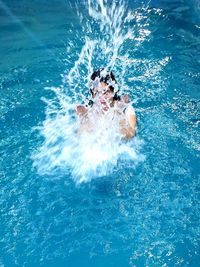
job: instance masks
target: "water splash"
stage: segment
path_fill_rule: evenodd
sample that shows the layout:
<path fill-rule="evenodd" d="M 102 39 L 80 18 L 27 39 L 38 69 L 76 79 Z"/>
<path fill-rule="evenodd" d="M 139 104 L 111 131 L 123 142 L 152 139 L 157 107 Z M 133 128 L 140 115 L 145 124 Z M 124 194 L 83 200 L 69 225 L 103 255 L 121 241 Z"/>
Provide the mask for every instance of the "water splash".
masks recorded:
<path fill-rule="evenodd" d="M 64 97 L 64 93 L 60 92 L 60 88 L 51 88 L 56 94 L 58 98 L 57 101 L 47 101 L 46 119 L 44 122 L 42 127 L 39 127 L 40 134 L 44 137 L 44 141 L 42 145 L 34 156 L 34 164 L 38 169 L 41 174 L 47 173 L 51 173 L 59 168 L 66 173 L 70 169 L 71 172 L 76 183 L 86 182 L 91 180 L 92 178 L 107 175 L 111 172 L 118 163 L 118 168 L 123 167 L 127 160 L 132 160 L 135 165 L 144 158 L 142 155 L 139 156 L 138 150 L 141 145 L 142 141 L 137 138 L 131 142 L 125 142 L 121 140 L 116 128 L 116 124 L 110 125 L 110 121 L 100 120 L 96 122 L 96 130 L 92 134 L 87 133 L 80 135 L 77 134 L 77 121 L 73 115 L 73 111 L 74 105 L 69 103 L 68 97 Z M 121 158 L 120 165 L 119 162 L 119 158 Z"/>
<path fill-rule="evenodd" d="M 89 181 L 94 177 L 104 176 L 114 171 L 115 168 L 124 168 L 131 160 L 133 167 L 139 162 L 144 160 L 144 156 L 138 152 L 142 143 L 140 139 L 136 138 L 131 142 L 126 142 L 122 141 L 116 129 L 117 126 L 113 123 L 106 126 L 108 122 L 104 121 L 99 121 L 96 127 L 95 133 L 85 135 L 77 136 L 77 121 L 74 115 L 74 108 L 77 103 L 84 103 L 88 96 L 89 78 L 94 69 L 102 67 L 114 71 L 121 93 L 126 92 L 131 93 L 131 89 L 127 83 L 127 74 L 129 71 L 129 82 L 134 74 L 130 74 L 130 66 L 139 63 L 129 59 L 132 52 L 127 48 L 134 44 L 138 48 L 149 36 L 151 32 L 147 28 L 148 24 L 147 17 L 143 15 L 149 10 L 145 7 L 140 10 L 129 11 L 125 1 L 115 2 L 111 4 L 107 1 L 100 0 L 96 1 L 88 0 L 87 5 L 81 10 L 76 5 L 76 11 L 80 19 L 82 35 L 78 32 L 75 39 L 81 41 L 78 45 L 78 52 L 77 54 L 76 44 L 70 43 L 66 58 L 66 62 L 74 61 L 73 65 L 62 75 L 62 86 L 55 88 L 56 87 L 47 88 L 54 92 L 55 96 L 53 100 L 45 100 L 47 105 L 46 114 L 46 119 L 39 130 L 44 139 L 43 143 L 34 156 L 34 164 L 40 173 L 48 173 L 58 169 L 58 168 L 66 173 L 70 172 L 77 183 Z M 153 61 L 143 75 L 147 81 L 147 79 L 159 73 L 169 60 L 167 57 L 155 63 Z M 86 19 L 89 15 L 90 20 Z"/>

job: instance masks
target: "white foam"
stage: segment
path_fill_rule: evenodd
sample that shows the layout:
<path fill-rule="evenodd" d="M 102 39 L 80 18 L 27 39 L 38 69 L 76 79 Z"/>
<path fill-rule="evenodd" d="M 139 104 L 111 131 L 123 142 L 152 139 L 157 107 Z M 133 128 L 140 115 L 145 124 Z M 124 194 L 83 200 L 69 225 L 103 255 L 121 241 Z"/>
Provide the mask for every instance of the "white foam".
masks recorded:
<path fill-rule="evenodd" d="M 46 119 L 43 124 L 39 129 L 40 133 L 43 137 L 44 141 L 42 145 L 34 156 L 34 164 L 37 168 L 39 173 L 44 174 L 51 173 L 59 168 L 60 170 L 65 171 L 69 169 L 76 183 L 87 182 L 94 178 L 110 174 L 120 161 L 120 167 L 126 166 L 127 161 L 131 161 L 134 165 L 138 162 L 144 159 L 144 157 L 136 152 L 141 144 L 141 142 L 138 138 L 131 142 L 126 142 L 122 140 L 117 129 L 117 124 L 113 121 L 102 119 L 94 118 L 95 125 L 93 132 L 84 132 L 81 134 L 77 134 L 77 120 L 70 115 L 72 110 L 71 104 L 67 105 L 67 99 L 63 106 L 67 106 L 70 108 L 59 111 L 52 110 L 52 105 L 46 112 Z M 58 88 L 55 90 L 58 94 Z M 63 105 L 63 98 L 62 100 L 62 107 Z"/>
<path fill-rule="evenodd" d="M 147 28 L 148 23 L 142 24 L 144 9 L 141 14 L 139 10 L 129 11 L 124 1 L 114 2 L 111 5 L 106 1 L 99 0 L 95 1 L 89 0 L 86 9 L 86 16 L 77 8 L 77 13 L 79 16 L 84 36 L 77 35 L 77 40 L 81 39 L 84 43 L 78 55 L 72 41 L 70 41 L 66 57 L 66 62 L 74 61 L 73 66 L 62 75 L 62 86 L 47 88 L 55 92 L 55 97 L 50 100 L 46 99 L 46 118 L 39 130 L 40 134 L 44 140 L 41 146 L 33 156 L 34 162 L 34 166 L 37 167 L 39 173 L 51 173 L 55 170 L 61 170 L 67 173 L 70 172 L 77 183 L 85 182 L 89 181 L 93 178 L 109 174 L 116 168 L 126 167 L 129 161 L 133 166 L 145 158 L 138 152 L 142 142 L 138 137 L 130 142 L 126 142 L 122 140 L 117 129 L 117 123 L 96 120 L 95 131 L 77 136 L 77 121 L 74 115 L 74 107 L 80 100 L 84 101 L 87 97 L 89 76 L 96 67 L 101 68 L 112 69 L 120 86 L 121 93 L 123 93 L 123 88 L 127 89 L 125 78 L 127 69 L 130 65 L 135 64 L 133 59 L 124 61 L 124 58 L 129 59 L 129 55 L 121 49 L 128 39 L 135 42 L 139 46 L 151 33 Z M 133 20 L 136 31 L 129 25 Z M 73 57 L 74 54 L 79 57 Z M 87 16 L 90 16 L 89 21 Z M 138 16 L 140 19 L 138 23 Z"/>

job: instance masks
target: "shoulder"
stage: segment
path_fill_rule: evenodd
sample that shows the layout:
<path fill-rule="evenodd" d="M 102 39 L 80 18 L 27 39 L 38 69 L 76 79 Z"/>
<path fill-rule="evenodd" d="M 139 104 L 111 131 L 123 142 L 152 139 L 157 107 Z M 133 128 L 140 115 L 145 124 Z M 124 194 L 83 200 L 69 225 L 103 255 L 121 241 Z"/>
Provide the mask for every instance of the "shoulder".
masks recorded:
<path fill-rule="evenodd" d="M 126 116 L 135 115 L 136 115 L 135 112 L 135 110 L 131 104 L 128 104 L 125 111 Z"/>

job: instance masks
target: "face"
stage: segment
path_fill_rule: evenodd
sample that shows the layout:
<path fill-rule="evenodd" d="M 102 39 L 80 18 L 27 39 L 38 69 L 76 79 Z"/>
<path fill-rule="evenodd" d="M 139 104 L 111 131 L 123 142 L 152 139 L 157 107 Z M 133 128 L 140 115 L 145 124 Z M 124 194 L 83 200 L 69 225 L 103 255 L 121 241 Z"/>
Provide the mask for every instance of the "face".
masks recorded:
<path fill-rule="evenodd" d="M 108 101 L 108 100 L 112 99 L 113 94 L 111 90 L 110 90 L 108 85 L 106 83 L 102 82 L 101 81 L 99 88 L 100 86 L 99 90 L 100 88 L 99 92 L 100 90 L 100 97 Z"/>
<path fill-rule="evenodd" d="M 94 98 L 101 103 L 102 107 L 104 110 L 108 110 L 110 106 L 110 102 L 111 104 L 113 97 L 113 93 L 111 89 L 110 91 L 109 85 L 103 82 L 99 82 L 98 85 L 97 84 L 93 90 L 92 95 L 93 99 Z"/>
<path fill-rule="evenodd" d="M 110 103 L 112 99 L 113 95 L 112 91 L 108 88 L 110 87 L 106 84 L 107 83 L 101 82 L 99 86 L 99 99 L 103 109 L 106 110 L 108 110 L 110 106 Z"/>

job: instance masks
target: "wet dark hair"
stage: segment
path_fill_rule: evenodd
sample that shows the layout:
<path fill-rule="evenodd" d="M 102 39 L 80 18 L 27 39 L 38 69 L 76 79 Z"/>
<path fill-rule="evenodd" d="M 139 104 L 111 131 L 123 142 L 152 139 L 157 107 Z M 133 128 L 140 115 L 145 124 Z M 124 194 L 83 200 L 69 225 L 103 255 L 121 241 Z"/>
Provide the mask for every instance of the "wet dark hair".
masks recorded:
<path fill-rule="evenodd" d="M 102 82 L 106 83 L 108 86 L 110 81 L 114 81 L 116 84 L 116 80 L 114 75 L 112 71 L 108 72 L 105 76 L 102 76 L 101 73 L 104 69 L 105 68 L 101 68 L 103 69 L 95 70 L 90 77 L 91 80 L 94 81 L 95 81 L 96 78 L 99 78 L 99 81 Z M 114 88 L 111 84 L 109 87 L 112 92 L 114 92 Z M 93 94 L 93 88 L 90 88 L 90 92 L 93 96 L 94 92 Z"/>
<path fill-rule="evenodd" d="M 101 76 L 101 72 L 105 69 L 103 68 L 98 70 L 97 70 L 93 72 L 90 78 L 93 82 L 96 78 L 100 78 L 100 82 L 105 82 L 103 83 L 109 84 L 110 79 L 111 80 L 115 82 L 116 82 L 115 76 L 114 75 L 112 71 L 109 72 L 105 75 L 107 76 Z"/>
<path fill-rule="evenodd" d="M 93 82 L 97 77 L 100 77 L 100 74 L 101 70 L 97 70 L 95 71 L 94 71 L 90 77 L 90 78 Z"/>
<path fill-rule="evenodd" d="M 119 95 L 116 93 L 118 92 L 116 92 L 113 97 L 113 100 L 118 101 L 121 99 Z M 112 93 L 114 92 L 114 88 L 111 84 L 108 88 L 110 89 Z"/>
<path fill-rule="evenodd" d="M 121 97 L 116 93 L 118 92 L 116 92 L 113 97 L 113 100 L 116 101 L 120 101 L 121 99 Z"/>

